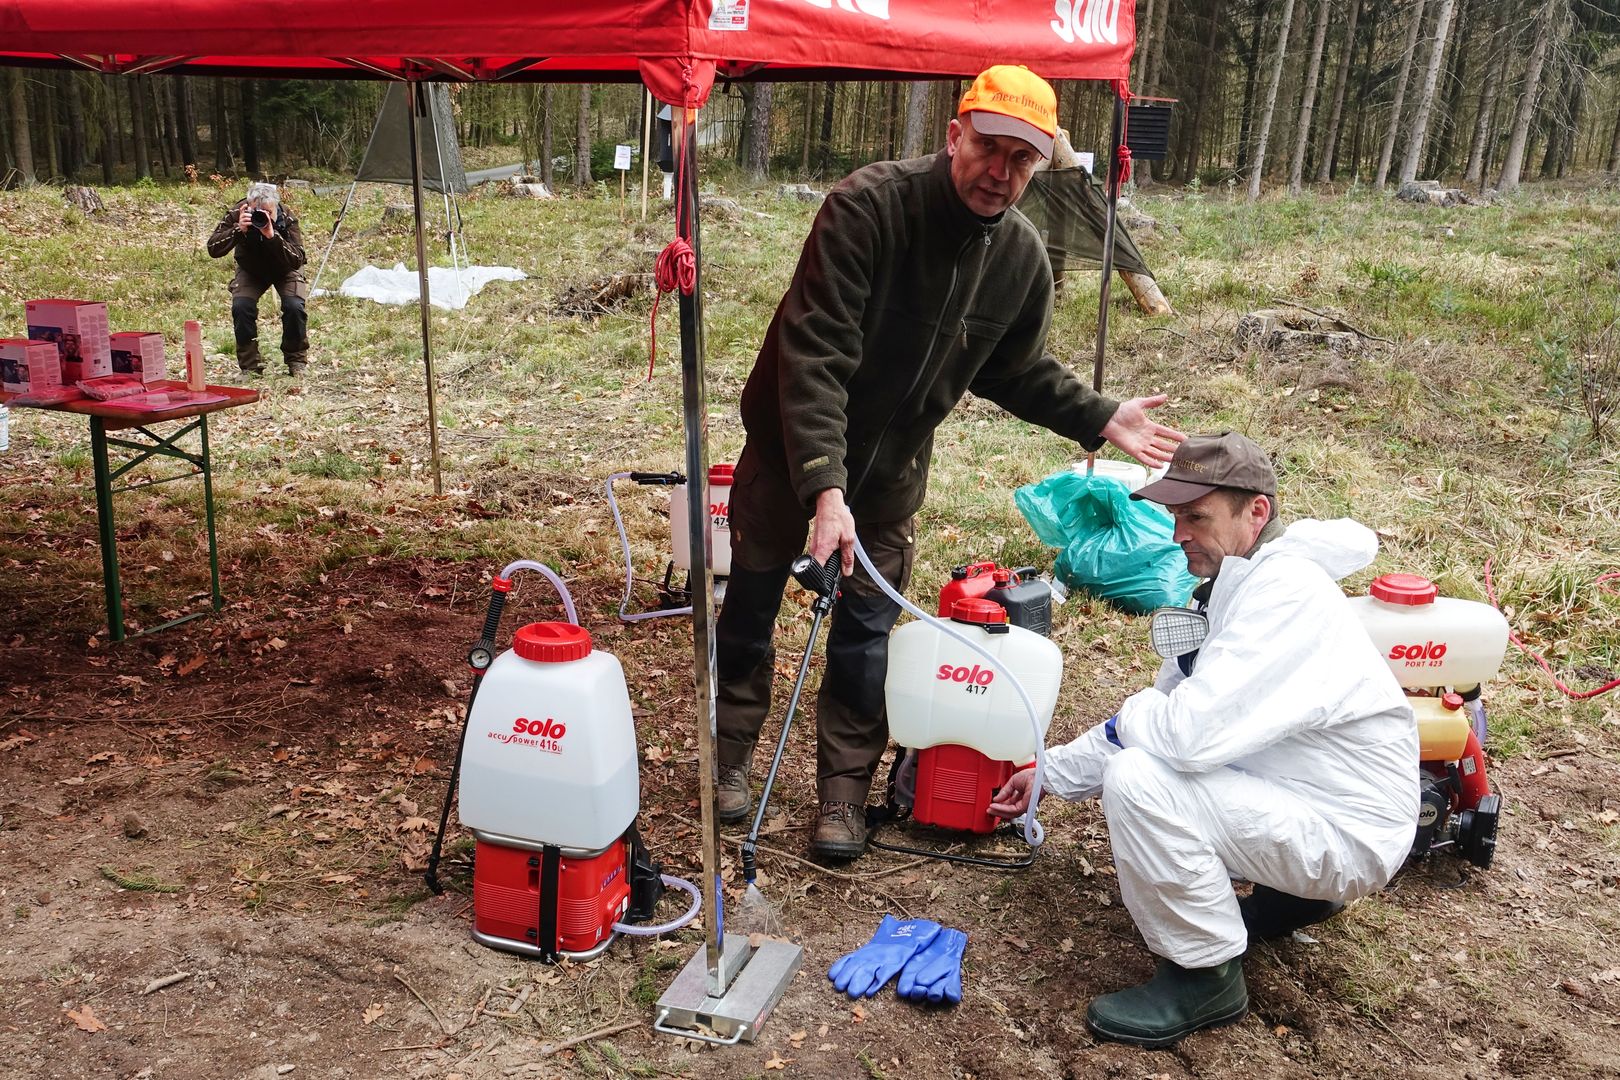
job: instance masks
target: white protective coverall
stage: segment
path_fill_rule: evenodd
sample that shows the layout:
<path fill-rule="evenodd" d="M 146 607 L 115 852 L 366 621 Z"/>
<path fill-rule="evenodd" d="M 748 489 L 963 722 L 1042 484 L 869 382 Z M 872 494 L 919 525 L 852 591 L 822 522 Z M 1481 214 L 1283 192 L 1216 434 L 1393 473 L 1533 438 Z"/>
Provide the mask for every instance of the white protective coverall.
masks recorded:
<path fill-rule="evenodd" d="M 1414 717 L 1393 674 L 1367 635 L 1335 581 L 1370 564 L 1378 551 L 1375 533 L 1352 520 L 1300 520 L 1249 558 L 1224 558 L 1209 599 L 1209 633 L 1186 677 L 1175 659 L 1164 663 L 1155 685 L 1126 699 L 1115 723 L 1122 750 L 1107 740 L 1102 723 L 1046 756 L 1046 788 L 1069 800 L 1101 795 L 1123 899 L 1151 952 L 1190 969 L 1214 966 L 1245 952 L 1247 937 L 1230 879 L 1242 879 L 1306 899 L 1349 901 L 1381 889 L 1411 850 L 1419 807 L 1418 742 Z"/>

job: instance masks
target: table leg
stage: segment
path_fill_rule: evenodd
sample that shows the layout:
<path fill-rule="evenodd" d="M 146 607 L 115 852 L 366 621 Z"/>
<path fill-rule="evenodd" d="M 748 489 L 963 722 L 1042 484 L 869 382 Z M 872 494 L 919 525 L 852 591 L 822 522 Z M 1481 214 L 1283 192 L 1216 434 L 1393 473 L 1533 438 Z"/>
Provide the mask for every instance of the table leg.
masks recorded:
<path fill-rule="evenodd" d="M 218 611 L 224 607 L 224 598 L 221 591 L 217 542 L 215 510 L 211 478 L 211 458 L 208 431 L 208 414 L 200 415 L 201 462 L 200 466 L 204 488 L 205 502 L 205 513 L 209 550 L 213 610 Z"/>
<path fill-rule="evenodd" d="M 112 486 L 105 422 L 101 417 L 92 416 L 90 420 L 91 437 L 100 542 L 103 566 L 104 587 L 108 616 L 108 627 L 113 643 L 125 640 L 125 632 L 117 551 Z"/>

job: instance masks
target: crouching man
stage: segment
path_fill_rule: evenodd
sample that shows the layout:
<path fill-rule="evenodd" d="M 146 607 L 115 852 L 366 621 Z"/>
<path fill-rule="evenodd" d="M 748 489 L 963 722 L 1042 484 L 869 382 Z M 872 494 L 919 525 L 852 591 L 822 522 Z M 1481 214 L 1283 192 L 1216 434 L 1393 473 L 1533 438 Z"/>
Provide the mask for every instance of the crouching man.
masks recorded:
<path fill-rule="evenodd" d="M 1087 1025 L 1099 1037 L 1150 1047 L 1168 1046 L 1194 1030 L 1237 1021 L 1248 1009 L 1241 959 L 1251 941 L 1283 935 L 1334 915 L 1346 902 L 1381 889 L 1402 864 L 1413 843 L 1419 804 L 1418 749 L 1414 718 L 1395 679 L 1367 636 L 1335 581 L 1370 565 L 1378 549 L 1374 533 L 1351 520 L 1296 522 L 1285 530 L 1277 519 L 1276 478 L 1265 452 L 1242 435 L 1191 436 L 1179 448 L 1165 477 L 1132 495 L 1166 505 L 1176 520 L 1175 535 L 1193 574 L 1203 579 L 1191 606 L 1207 616 L 1208 632 L 1197 651 L 1166 660 L 1154 686 L 1127 698 L 1116 717 L 1046 754 L 1046 789 L 1072 801 L 1100 795 L 1124 903 L 1158 964 L 1156 974 L 1143 985 L 1098 997 L 1088 1008 Z M 991 811 L 1010 818 L 1028 810 L 1032 775 L 1028 770 L 1015 775 L 995 796 Z M 1253 882 L 1253 894 L 1238 900 L 1232 879 Z"/>

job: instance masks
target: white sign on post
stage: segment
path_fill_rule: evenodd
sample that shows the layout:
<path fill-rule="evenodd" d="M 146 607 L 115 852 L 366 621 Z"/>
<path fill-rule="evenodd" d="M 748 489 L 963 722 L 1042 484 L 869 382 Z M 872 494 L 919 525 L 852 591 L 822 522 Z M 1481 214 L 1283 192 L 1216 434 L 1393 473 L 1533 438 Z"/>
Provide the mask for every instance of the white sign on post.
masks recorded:
<path fill-rule="evenodd" d="M 614 169 L 624 171 L 631 169 L 632 145 L 618 144 L 615 148 Z"/>
<path fill-rule="evenodd" d="M 1095 157 L 1093 152 L 1082 151 L 1077 153 L 1080 167 L 1090 173 L 1094 173 L 1094 169 Z"/>

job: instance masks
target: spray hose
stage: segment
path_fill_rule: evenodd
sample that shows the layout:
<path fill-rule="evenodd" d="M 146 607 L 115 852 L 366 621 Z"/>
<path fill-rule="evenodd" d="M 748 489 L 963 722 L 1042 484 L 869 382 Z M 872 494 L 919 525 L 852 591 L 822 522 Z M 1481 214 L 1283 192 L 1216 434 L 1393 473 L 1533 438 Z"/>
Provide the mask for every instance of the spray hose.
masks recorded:
<path fill-rule="evenodd" d="M 661 880 L 667 886 L 679 888 L 691 895 L 693 899 L 691 905 L 685 913 L 675 919 L 665 923 L 653 925 L 642 925 L 619 922 L 614 923 L 612 928 L 618 932 L 633 936 L 655 936 L 684 927 L 694 919 L 700 910 L 702 899 L 700 891 L 693 883 L 669 874 L 661 874 Z"/>
<path fill-rule="evenodd" d="M 614 493 L 614 482 L 627 478 L 641 485 L 680 485 L 685 483 L 685 477 L 678 472 L 654 473 L 624 471 L 611 474 L 606 481 L 606 494 L 625 560 L 625 591 L 619 607 L 619 617 L 623 622 L 630 623 L 670 616 L 692 614 L 691 605 L 634 613 L 629 613 L 628 608 L 632 598 L 633 574 L 633 562 L 627 535 Z"/>
<path fill-rule="evenodd" d="M 914 605 L 891 586 L 875 567 L 857 537 L 854 541 L 854 551 L 857 559 L 880 590 L 904 610 L 934 627 L 971 650 L 1005 676 L 1026 708 L 1034 736 L 1035 754 L 1034 773 L 1028 809 L 1025 814 L 1024 837 L 1031 848 L 1038 848 L 1044 841 L 1044 831 L 1037 820 L 1036 809 L 1043 787 L 1045 763 L 1044 733 L 1040 728 L 1038 712 L 1023 685 L 1001 660 L 968 636 L 957 631 L 946 622 Z"/>

